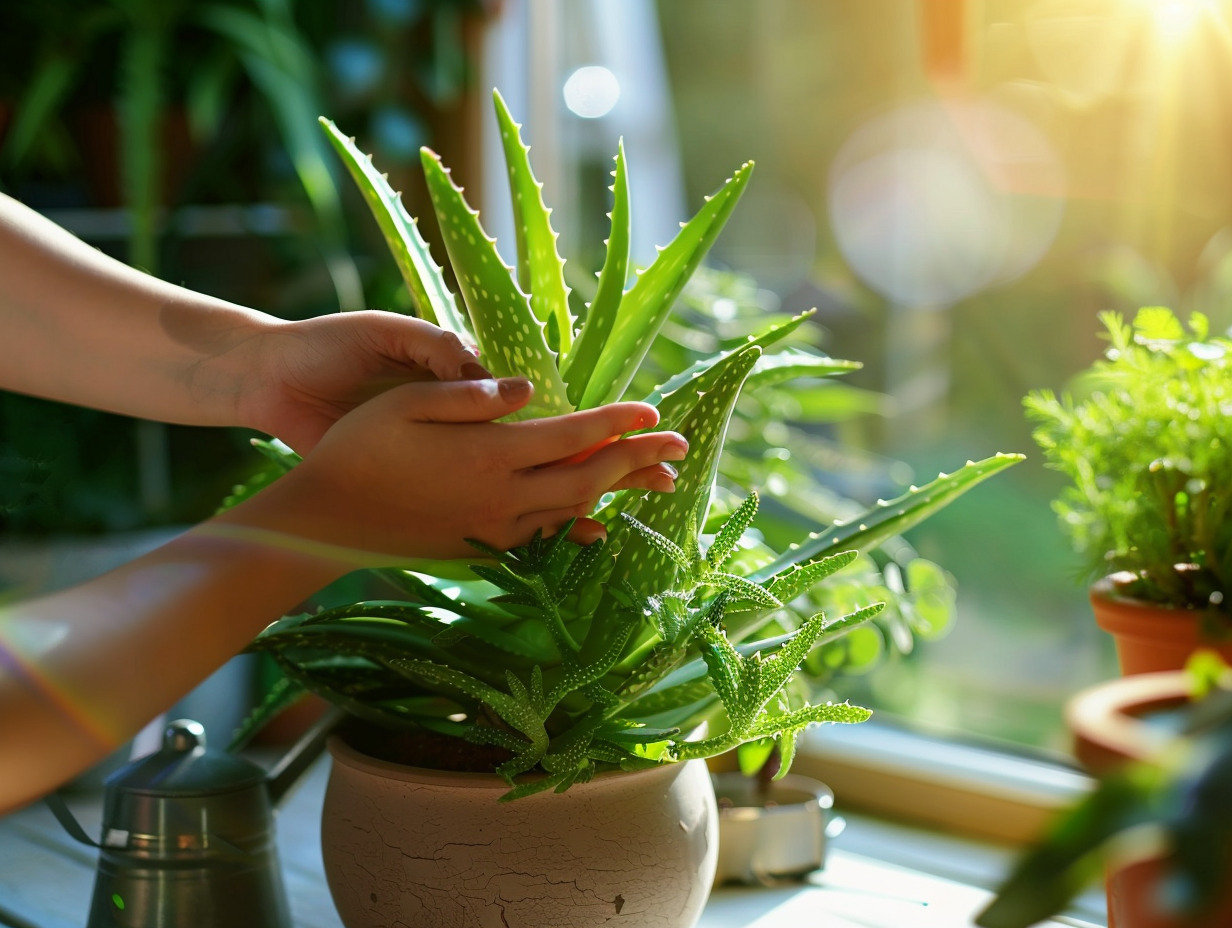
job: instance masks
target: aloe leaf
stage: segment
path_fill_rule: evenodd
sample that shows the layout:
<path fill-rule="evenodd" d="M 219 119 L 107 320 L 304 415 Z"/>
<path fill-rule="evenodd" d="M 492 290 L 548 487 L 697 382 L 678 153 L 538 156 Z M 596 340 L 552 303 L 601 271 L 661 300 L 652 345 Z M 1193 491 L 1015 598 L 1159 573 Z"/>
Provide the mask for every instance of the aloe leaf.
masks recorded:
<path fill-rule="evenodd" d="M 576 341 L 561 367 L 568 389 L 569 399 L 576 405 L 580 402 L 619 312 L 629 268 L 629 256 L 631 239 L 629 197 L 623 141 L 620 141 L 615 159 L 614 183 L 611 189 L 613 196 L 613 208 L 610 214 L 611 227 L 604 264 L 600 273 L 596 294 L 587 311 L 585 321 Z"/>
<path fill-rule="evenodd" d="M 659 386 L 646 397 L 644 401 L 657 406 L 663 397 L 676 391 L 692 380 L 697 378 L 723 360 L 750 346 L 758 346 L 764 350 L 792 333 L 817 311 L 813 309 L 800 314 L 783 323 L 772 326 L 755 336 L 751 336 L 743 343 L 736 347 L 697 361 Z M 836 364 L 854 364 L 858 366 L 858 362 L 835 361 Z"/>
<path fill-rule="evenodd" d="M 358 186 L 382 233 L 407 286 L 416 310 L 421 317 L 466 339 L 470 338 L 469 327 L 458 309 L 453 295 L 446 284 L 441 268 L 435 262 L 418 228 L 417 220 L 410 216 L 402 202 L 400 194 L 393 190 L 386 177 L 374 168 L 371 156 L 360 151 L 354 140 L 343 135 L 332 121 L 321 116 L 319 123 Z"/>
<path fill-rule="evenodd" d="M 529 148 L 522 141 L 519 124 L 514 121 L 499 91 L 493 91 L 495 107 L 509 178 L 518 256 L 517 265 L 518 277 L 522 290 L 529 294 L 532 311 L 545 326 L 549 348 L 562 353 L 569 349 L 573 335 L 573 321 L 568 304 L 568 290 L 564 277 L 564 263 L 556 248 L 558 235 L 550 225 L 550 212 L 542 198 L 542 185 L 534 176 L 529 160 Z"/>
<path fill-rule="evenodd" d="M 707 552 L 707 561 L 712 569 L 722 569 L 730 559 L 739 541 L 757 513 L 759 502 L 758 493 L 752 492 L 731 515 L 719 531 Z"/>
<path fill-rule="evenodd" d="M 875 506 L 858 516 L 837 523 L 824 531 L 812 533 L 804 542 L 792 546 L 772 562 L 755 572 L 749 579 L 760 582 L 771 579 L 793 565 L 813 561 L 844 550 L 867 551 L 889 537 L 900 534 L 951 503 L 956 498 L 987 478 L 1023 460 L 1025 455 L 1000 453 L 977 462 L 969 462 L 953 474 L 943 474 L 923 487 L 912 487 L 908 492 L 893 500 L 879 500 Z"/>
<path fill-rule="evenodd" d="M 467 203 L 460 188 L 454 184 L 435 153 L 425 148 L 421 152 L 427 183 L 450 258 L 486 366 L 496 377 L 525 376 L 535 385 L 534 397 L 514 418 L 558 415 L 573 411 L 556 365 L 556 356 L 546 343 L 543 323 L 531 311 L 529 300 L 513 280 L 512 272 L 501 259 L 493 239 L 484 232 L 477 213 Z"/>
<path fill-rule="evenodd" d="M 631 380 L 684 285 L 703 259 L 733 210 L 752 173 L 753 163 L 748 162 L 735 172 L 722 188 L 709 198 L 698 213 L 685 225 L 669 245 L 663 248 L 649 268 L 642 272 L 621 301 L 617 317 L 585 389 L 579 408 L 591 408 L 619 399 Z"/>
<path fill-rule="evenodd" d="M 770 386 L 804 377 L 811 378 L 827 377 L 859 370 L 863 365 L 859 362 L 836 359 L 797 348 L 786 348 L 779 352 L 763 356 L 749 378 L 749 387 Z"/>
<path fill-rule="evenodd" d="M 777 575 L 767 587 L 768 591 L 782 602 L 789 603 L 797 597 L 802 595 L 822 580 L 853 562 L 860 555 L 857 551 L 849 550 L 802 565 L 791 567 Z"/>
<path fill-rule="evenodd" d="M 745 379 L 760 355 L 760 348 L 753 346 L 745 349 L 711 369 L 707 390 L 700 392 L 688 389 L 678 392 L 687 394 L 675 407 L 669 424 L 664 416 L 664 427 L 677 429 L 690 443 L 689 455 L 679 464 L 675 493 L 650 495 L 637 506 L 636 517 L 643 524 L 660 533 L 684 551 L 695 549 L 698 526 L 703 524 L 730 415 Z M 612 579 L 615 585 L 628 583 L 631 589 L 643 595 L 669 589 L 677 566 L 639 534 L 631 533 L 618 556 Z"/>

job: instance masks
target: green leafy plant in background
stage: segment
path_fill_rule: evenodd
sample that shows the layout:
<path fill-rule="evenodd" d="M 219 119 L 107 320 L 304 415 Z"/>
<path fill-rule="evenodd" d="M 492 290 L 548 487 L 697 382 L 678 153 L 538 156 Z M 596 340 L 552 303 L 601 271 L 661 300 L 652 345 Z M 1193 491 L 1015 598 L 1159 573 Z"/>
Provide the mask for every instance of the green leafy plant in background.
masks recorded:
<path fill-rule="evenodd" d="M 646 397 L 660 412 L 660 427 L 683 432 L 691 446 L 670 496 L 624 491 L 605 500 L 595 515 L 608 526 L 608 539 L 582 548 L 559 534 L 504 553 L 482 547 L 475 564 L 435 563 L 380 573 L 399 592 L 396 599 L 350 604 L 274 622 L 252 645 L 274 656 L 288 678 L 253 716 L 253 727 L 301 687 L 308 687 L 363 718 L 396 727 L 417 726 L 500 748 L 508 757 L 497 769 L 512 784 L 507 799 L 546 789 L 562 790 L 601 771 L 718 755 L 745 742 L 774 738 L 787 771 L 798 732 L 814 722 L 860 722 L 870 713 L 844 703 L 808 703 L 786 687 L 811 650 L 869 621 L 883 606 L 875 601 L 838 618 L 815 613 L 788 629 L 772 625 L 791 604 L 857 556 L 912 525 L 1021 456 L 996 455 L 827 527 L 750 564 L 744 557 L 746 534 L 759 508 L 753 493 L 719 519 L 710 518 L 716 474 L 733 407 L 750 380 L 840 374 L 854 365 L 797 349 L 769 350 L 806 321 L 799 316 L 779 322 L 670 376 Z M 748 183 L 753 164 L 740 167 L 630 285 L 628 184 L 623 147 L 615 155 L 611 236 L 594 298 L 575 319 L 554 232 L 517 125 L 497 94 L 496 107 L 518 228 L 516 268 L 508 267 L 437 156 L 426 148 L 421 155 L 428 187 L 465 312 L 461 310 L 416 224 L 370 159 L 325 119 L 321 124 L 374 212 L 420 315 L 477 343 L 492 374 L 527 376 L 535 385 L 535 400 L 518 416 L 548 416 L 605 404 L 624 397 L 689 277 L 697 270 Z M 263 449 L 288 469 L 295 460 L 272 443 Z"/>
<path fill-rule="evenodd" d="M 1232 480 L 1229 415 L 1232 405 L 1232 339 L 1211 334 L 1206 316 L 1193 313 L 1186 328 L 1169 309 L 1153 307 L 1140 310 L 1130 326 L 1115 312 L 1101 315 L 1110 343 L 1106 358 L 1095 363 L 1080 379 L 1081 399 L 1036 390 L 1024 400 L 1028 415 L 1039 424 L 1034 435 L 1052 466 L 1072 481 L 1054 504 L 1064 527 L 1085 559 L 1090 576 L 1113 575 L 1122 594 L 1157 603 L 1205 611 L 1226 619 L 1232 607 L 1232 522 L 1229 518 Z"/>
<path fill-rule="evenodd" d="M 1232 673 L 1213 652 L 1200 652 L 1188 666 L 1195 700 L 1181 709 L 1173 737 L 1150 760 L 1132 762 L 1102 777 L 1093 791 L 1053 823 L 1045 837 L 1023 856 L 975 924 L 988 928 L 1028 928 L 1063 910 L 1083 888 L 1104 876 L 1110 866 L 1160 857 L 1162 878 L 1156 902 L 1170 924 L 1224 924 L 1216 910 L 1228 897 L 1228 876 L 1232 869 L 1232 825 L 1227 814 L 1232 801 Z"/>
<path fill-rule="evenodd" d="M 19 168 L 37 154 L 83 81 L 100 82 L 100 74 L 86 67 L 108 59 L 101 46 L 115 45 L 114 75 L 121 196 L 130 213 L 129 262 L 154 274 L 158 270 L 159 215 L 167 167 L 161 133 L 172 102 L 169 87 L 179 87 L 189 128 L 198 141 L 216 135 L 229 109 L 229 101 L 242 77 L 263 96 L 283 147 L 316 218 L 318 234 L 342 309 L 362 308 L 360 278 L 344 246 L 342 213 L 327 146 L 311 128 L 322 101 L 321 79 L 313 50 L 294 20 L 292 0 L 253 0 L 249 3 L 190 3 L 185 0 L 105 0 L 91 5 L 84 16 L 73 5 L 50 1 L 40 15 L 49 25 L 18 100 L 0 155 L 6 168 Z M 33 18 L 33 7 L 22 15 Z M 190 70 L 183 61 L 196 62 Z"/>

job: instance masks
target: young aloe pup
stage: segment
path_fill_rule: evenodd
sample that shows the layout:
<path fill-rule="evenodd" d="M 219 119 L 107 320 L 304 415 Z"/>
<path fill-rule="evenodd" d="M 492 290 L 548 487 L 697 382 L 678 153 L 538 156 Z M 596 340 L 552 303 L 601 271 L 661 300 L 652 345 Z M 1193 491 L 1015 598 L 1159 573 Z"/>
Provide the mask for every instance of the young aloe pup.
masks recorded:
<path fill-rule="evenodd" d="M 775 738 L 787 772 L 798 732 L 814 722 L 862 722 L 870 712 L 844 703 L 811 704 L 785 687 L 809 651 L 877 615 L 879 602 L 842 617 L 813 616 L 789 633 L 761 639 L 758 631 L 783 613 L 783 607 L 869 548 L 909 527 L 1022 456 L 1000 455 L 966 466 L 849 521 L 821 528 L 753 572 L 731 567 L 759 503 L 755 492 L 720 527 L 706 525 L 715 476 L 732 407 L 750 375 L 774 367 L 778 377 L 830 376 L 853 366 L 815 353 L 771 354 L 774 344 L 804 323 L 802 315 L 678 373 L 644 399 L 658 407 L 660 427 L 684 434 L 690 446 L 671 494 L 619 491 L 593 514 L 607 527 L 607 540 L 580 547 L 561 533 L 506 552 L 475 543 L 484 556 L 466 570 L 453 563 L 418 564 L 382 575 L 398 589 L 398 600 L 349 604 L 314 615 L 290 616 L 271 625 L 252 646 L 273 655 L 288 677 L 252 720 L 255 725 L 306 686 L 365 719 L 396 727 L 418 727 L 498 748 L 505 759 L 496 769 L 510 784 L 509 799 L 548 789 L 561 791 L 606 769 L 642 767 L 718 754 L 753 739 Z M 461 299 L 461 310 L 414 220 L 370 159 L 325 119 L 321 123 L 363 194 L 387 241 L 420 316 L 477 344 L 494 376 L 527 376 L 535 386 L 534 398 L 515 417 L 543 417 L 596 407 L 621 399 L 686 281 L 701 263 L 749 182 L 753 163 L 741 166 L 644 270 L 632 275 L 629 256 L 630 203 L 623 146 L 616 153 L 610 236 L 594 299 L 575 315 L 548 212 L 515 121 L 496 93 L 496 112 L 508 169 L 517 237 L 516 268 L 508 267 L 435 152 L 421 152 L 427 184 Z M 285 469 L 295 465 L 295 456 L 274 445 L 263 449 Z"/>

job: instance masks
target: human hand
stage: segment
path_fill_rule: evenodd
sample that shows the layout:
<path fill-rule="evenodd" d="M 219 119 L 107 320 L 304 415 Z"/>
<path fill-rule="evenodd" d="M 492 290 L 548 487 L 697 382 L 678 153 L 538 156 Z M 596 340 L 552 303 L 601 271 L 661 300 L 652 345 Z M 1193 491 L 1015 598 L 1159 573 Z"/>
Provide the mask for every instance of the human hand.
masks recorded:
<path fill-rule="evenodd" d="M 342 417 L 296 468 L 251 499 L 216 518 L 356 551 L 357 565 L 394 564 L 413 558 L 453 558 L 475 554 L 468 537 L 504 549 L 528 541 L 537 529 L 549 535 L 576 517 L 571 537 L 582 544 L 603 536 L 602 524 L 587 518 L 600 496 L 607 490 L 641 488 L 664 492 L 674 491 L 675 470 L 662 462 L 683 459 L 688 442 L 675 432 L 645 433 L 604 443 L 613 436 L 654 426 L 659 420 L 656 408 L 644 403 L 619 403 L 562 416 L 508 423 L 491 421 L 518 410 L 531 398 L 531 383 L 520 378 L 452 382 L 411 382 L 389 389 Z M 576 457 L 597 445 L 603 445 L 581 461 Z"/>
<path fill-rule="evenodd" d="M 452 333 L 419 319 L 381 311 L 336 313 L 297 322 L 266 326 L 244 344 L 244 382 L 238 398 L 239 423 L 277 436 L 302 454 L 311 450 L 335 421 L 372 397 L 400 384 L 434 379 L 444 381 L 490 377 L 489 373 L 477 362 L 475 354 Z"/>

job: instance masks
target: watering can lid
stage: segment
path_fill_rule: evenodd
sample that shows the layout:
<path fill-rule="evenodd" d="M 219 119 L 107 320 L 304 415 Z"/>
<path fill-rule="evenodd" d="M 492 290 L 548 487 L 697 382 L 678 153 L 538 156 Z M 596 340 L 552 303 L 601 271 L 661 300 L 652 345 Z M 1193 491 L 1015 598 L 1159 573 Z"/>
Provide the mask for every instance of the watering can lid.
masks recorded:
<path fill-rule="evenodd" d="M 181 719 L 169 723 L 165 730 L 162 746 L 159 751 L 136 760 L 111 775 L 106 782 L 109 791 L 166 796 L 206 795 L 232 792 L 265 783 L 266 775 L 262 768 L 251 762 L 223 751 L 207 750 L 204 726 L 194 720 Z"/>

